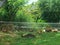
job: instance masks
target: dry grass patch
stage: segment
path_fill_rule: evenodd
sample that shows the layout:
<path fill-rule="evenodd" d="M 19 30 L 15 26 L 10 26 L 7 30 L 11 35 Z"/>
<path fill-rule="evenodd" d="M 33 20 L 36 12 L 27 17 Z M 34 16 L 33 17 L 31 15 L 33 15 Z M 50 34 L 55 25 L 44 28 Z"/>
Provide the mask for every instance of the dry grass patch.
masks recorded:
<path fill-rule="evenodd" d="M 9 33 L 0 32 L 0 37 L 8 36 L 13 37 L 19 36 L 13 32 L 10 31 Z"/>

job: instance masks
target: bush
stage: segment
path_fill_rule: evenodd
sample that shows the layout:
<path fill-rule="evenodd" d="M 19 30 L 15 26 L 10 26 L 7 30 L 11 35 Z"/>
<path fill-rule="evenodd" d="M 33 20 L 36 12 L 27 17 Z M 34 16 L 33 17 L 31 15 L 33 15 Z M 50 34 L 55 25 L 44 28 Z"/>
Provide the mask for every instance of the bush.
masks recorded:
<path fill-rule="evenodd" d="M 16 15 L 15 21 L 20 22 L 34 22 L 34 20 L 31 15 L 27 15 L 22 11 L 18 11 Z"/>

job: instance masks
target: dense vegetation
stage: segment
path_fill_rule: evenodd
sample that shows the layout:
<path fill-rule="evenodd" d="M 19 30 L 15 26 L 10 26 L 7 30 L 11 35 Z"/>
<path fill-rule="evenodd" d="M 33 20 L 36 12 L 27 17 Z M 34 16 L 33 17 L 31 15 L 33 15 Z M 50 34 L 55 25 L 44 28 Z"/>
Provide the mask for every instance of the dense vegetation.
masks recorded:
<path fill-rule="evenodd" d="M 0 45 L 60 45 L 59 41 L 60 43 L 60 37 L 59 39 L 60 35 L 60 32 L 58 30 L 60 30 L 60 29 L 57 29 L 57 32 L 54 28 L 60 28 L 59 21 L 60 23 L 60 0 L 39 0 L 36 2 L 34 2 L 30 4 L 28 4 L 29 0 L 0 0 Z M 41 31 L 44 31 L 45 28 L 47 29 L 45 31 L 47 30 L 47 32 L 43 32 Z M 49 23 L 55 23 L 53 24 L 47 24 Z M 26 36 L 22 35 L 25 34 L 26 34 Z M 56 23 L 58 24 L 55 24 Z M 27 27 L 24 27 L 25 26 Z"/>
<path fill-rule="evenodd" d="M 39 0 L 35 3 L 33 3 L 29 5 L 25 4 L 29 1 L 27 0 L 16 0 L 18 1 L 14 0 L 2 0 L 3 4 L 0 8 L 0 21 L 14 21 L 18 20 L 19 22 L 23 22 L 21 21 L 26 22 L 28 21 L 28 23 L 30 19 L 32 23 L 34 20 L 34 22 L 38 22 L 43 20 L 47 22 L 59 22 L 60 18 L 60 14 L 59 16 L 60 12 L 60 8 L 59 4 L 60 6 L 59 0 L 55 1 L 57 0 L 50 0 L 52 1 L 46 0 L 47 1 L 43 0 L 44 1 L 40 0 Z M 27 20 L 26 18 L 27 16 Z M 25 6 L 26 5 L 28 6 Z"/>

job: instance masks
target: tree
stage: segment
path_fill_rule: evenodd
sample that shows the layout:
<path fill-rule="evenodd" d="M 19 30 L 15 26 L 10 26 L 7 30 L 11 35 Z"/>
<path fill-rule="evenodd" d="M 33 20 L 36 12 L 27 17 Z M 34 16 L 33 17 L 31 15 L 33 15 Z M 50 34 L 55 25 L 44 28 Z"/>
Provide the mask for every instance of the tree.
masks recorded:
<path fill-rule="evenodd" d="M 25 0 L 4 0 L 5 2 L 4 3 L 4 7 L 3 7 L 5 10 L 5 15 L 3 17 L 3 21 L 14 21 L 14 20 L 16 16 L 17 11 L 22 8 L 22 7 L 25 3 Z"/>
<path fill-rule="evenodd" d="M 54 22 L 52 23 L 57 22 L 59 22 L 60 18 L 60 14 L 59 16 L 60 13 L 60 9 L 59 11 L 60 7 L 59 4 L 60 6 L 59 0 L 55 1 L 57 0 L 53 0 L 47 1 L 49 0 L 43 1 L 45 0 L 42 1 L 38 0 L 40 1 L 38 6 L 39 6 L 40 9 L 41 7 L 42 15 L 41 16 L 43 20 L 46 20 L 46 22 Z"/>

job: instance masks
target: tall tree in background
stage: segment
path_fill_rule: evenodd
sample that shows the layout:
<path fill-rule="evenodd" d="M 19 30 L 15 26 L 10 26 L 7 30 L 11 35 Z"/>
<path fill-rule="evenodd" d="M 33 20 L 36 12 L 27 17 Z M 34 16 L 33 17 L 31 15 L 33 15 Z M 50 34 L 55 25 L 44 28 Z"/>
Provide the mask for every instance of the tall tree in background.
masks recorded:
<path fill-rule="evenodd" d="M 41 7 L 42 13 L 42 19 L 47 21 L 48 22 L 59 22 L 60 18 L 60 14 L 59 16 L 60 12 L 60 8 L 59 4 L 60 6 L 59 0 L 52 0 L 48 1 L 50 0 L 43 1 L 45 0 L 41 1 L 39 0 L 39 5 L 38 5 L 40 9 Z"/>
<path fill-rule="evenodd" d="M 25 0 L 4 0 L 5 2 L 4 3 L 4 7 L 3 7 L 5 11 L 5 13 L 3 17 L 3 21 L 13 21 L 15 17 L 18 10 L 22 8 L 22 7 L 25 3 Z"/>

